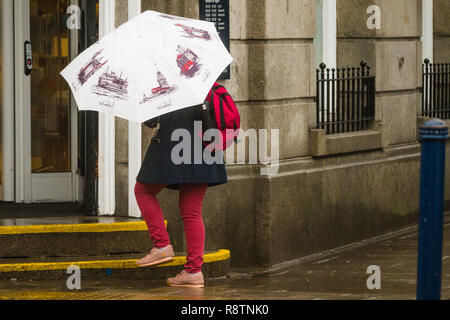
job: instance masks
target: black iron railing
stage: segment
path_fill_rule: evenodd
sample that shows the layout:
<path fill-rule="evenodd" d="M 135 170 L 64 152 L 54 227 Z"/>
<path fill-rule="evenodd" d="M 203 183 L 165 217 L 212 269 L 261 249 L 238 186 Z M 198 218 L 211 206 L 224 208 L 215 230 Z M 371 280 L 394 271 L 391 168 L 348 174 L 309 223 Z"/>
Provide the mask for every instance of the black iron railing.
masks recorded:
<path fill-rule="evenodd" d="M 370 68 L 365 62 L 361 62 L 360 67 L 335 68 L 329 69 L 323 62 L 317 70 L 316 103 L 317 129 L 326 129 L 326 134 L 340 133 L 365 130 L 369 128 L 369 123 L 374 120 L 375 112 L 375 77 L 370 75 Z"/>
<path fill-rule="evenodd" d="M 422 66 L 422 78 L 423 82 L 422 95 L 422 116 L 439 118 L 444 119 L 450 119 L 450 63 L 431 63 L 427 58 Z"/>

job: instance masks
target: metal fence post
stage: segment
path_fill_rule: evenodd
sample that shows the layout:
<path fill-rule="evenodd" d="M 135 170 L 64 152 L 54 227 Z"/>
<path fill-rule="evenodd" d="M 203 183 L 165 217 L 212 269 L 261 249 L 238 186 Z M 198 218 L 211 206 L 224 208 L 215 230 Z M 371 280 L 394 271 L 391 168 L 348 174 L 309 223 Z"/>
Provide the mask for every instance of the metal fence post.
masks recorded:
<path fill-rule="evenodd" d="M 419 241 L 418 246 L 417 300 L 436 300 L 440 299 L 441 285 L 442 250 L 443 214 L 444 192 L 445 158 L 446 141 L 448 137 L 448 128 L 443 120 L 437 119 L 432 119 L 423 124 L 420 128 L 419 139 L 422 145 L 421 160 L 420 183 Z"/>

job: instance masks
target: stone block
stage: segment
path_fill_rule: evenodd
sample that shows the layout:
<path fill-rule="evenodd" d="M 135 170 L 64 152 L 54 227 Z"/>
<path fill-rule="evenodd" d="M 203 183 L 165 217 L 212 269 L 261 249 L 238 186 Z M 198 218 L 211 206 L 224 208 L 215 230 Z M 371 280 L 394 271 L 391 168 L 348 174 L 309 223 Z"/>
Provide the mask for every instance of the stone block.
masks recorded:
<path fill-rule="evenodd" d="M 383 137 L 386 144 L 389 145 L 416 142 L 417 126 L 416 99 L 416 94 L 414 93 L 396 94 L 387 94 L 377 97 L 376 102 L 376 108 L 382 110 L 382 117 L 385 124 L 383 132 Z"/>
<path fill-rule="evenodd" d="M 417 47 L 418 41 L 376 41 L 376 66 L 375 70 L 376 80 L 376 88 L 377 92 L 384 91 L 393 91 L 398 90 L 413 89 L 417 88 L 418 79 L 422 74 L 418 74 L 417 57 Z"/>
<path fill-rule="evenodd" d="M 382 40 L 378 41 L 374 39 L 339 39 L 337 45 L 337 61 L 338 67 L 358 66 L 363 59 L 371 69 L 371 74 L 376 76 L 376 91 L 385 91 L 413 89 L 421 86 L 421 41 Z"/>
<path fill-rule="evenodd" d="M 435 35 L 440 36 L 450 36 L 450 14 L 449 16 L 450 8 L 450 1 L 446 0 L 433 0 L 433 26 Z"/>
<path fill-rule="evenodd" d="M 250 100 L 267 100 L 293 98 L 304 97 L 309 97 L 314 94 L 309 91 L 313 88 L 310 81 L 315 81 L 311 77 L 313 73 L 311 69 L 316 56 L 311 56 L 311 51 L 312 42 L 284 41 L 277 42 L 277 41 L 266 42 L 262 41 L 255 41 L 249 44 L 249 58 Z"/>
<path fill-rule="evenodd" d="M 434 42 L 434 62 L 437 63 L 450 63 L 450 36 L 446 37 L 435 37 Z"/>
<path fill-rule="evenodd" d="M 115 117 L 115 159 L 116 163 L 128 163 L 128 121 L 119 117 Z"/>
<path fill-rule="evenodd" d="M 265 39 L 290 38 L 306 38 L 313 39 L 316 35 L 316 24 L 317 0 L 266 0 L 265 21 Z"/>
<path fill-rule="evenodd" d="M 199 17 L 199 10 L 198 1 L 194 0 L 142 0 L 141 6 L 143 11 L 148 10 L 152 10 L 161 12 L 173 15 L 185 17 L 189 18 L 198 19 Z"/>
<path fill-rule="evenodd" d="M 128 163 L 116 163 L 115 166 L 115 215 L 120 216 L 128 216 Z"/>
<path fill-rule="evenodd" d="M 371 73 L 374 74 L 377 60 L 376 59 L 376 41 L 373 39 L 338 39 L 337 44 L 337 66 L 341 68 L 344 67 L 348 67 L 359 66 L 363 59 L 371 69 Z"/>
<path fill-rule="evenodd" d="M 421 0 L 398 0 L 394 1 L 388 0 L 337 0 L 337 34 L 338 38 L 370 38 L 405 37 L 417 37 L 421 36 Z M 381 11 L 381 29 L 371 29 L 367 28 L 367 20 L 371 17 L 372 13 L 367 13 L 367 8 L 372 5 L 377 5 Z"/>
<path fill-rule="evenodd" d="M 314 61 L 315 57 L 310 55 L 312 43 L 286 43 L 275 43 L 267 44 L 265 50 L 265 77 L 266 81 L 265 94 L 265 100 L 304 97 L 311 96 L 310 89 L 311 61 Z"/>
<path fill-rule="evenodd" d="M 360 37 L 373 38 L 376 34 L 376 30 L 369 30 L 367 27 L 366 22 L 369 16 L 366 12 L 368 7 L 374 4 L 374 1 L 368 0 L 336 0 L 337 18 L 337 38 L 355 38 Z"/>
<path fill-rule="evenodd" d="M 250 39 L 292 39 L 296 38 L 311 39 L 315 37 L 316 33 L 316 14 L 317 0 L 247 0 L 247 37 Z"/>
<path fill-rule="evenodd" d="M 394 1 L 388 0 L 376 0 L 375 4 L 379 6 L 381 10 L 381 29 L 376 31 L 376 37 L 420 37 L 422 34 L 422 0 L 398 0 Z M 366 15 L 367 18 L 370 15 Z"/>
<path fill-rule="evenodd" d="M 312 156 L 324 156 L 356 152 L 360 152 L 368 150 L 380 149 L 382 146 L 382 126 L 378 125 L 376 130 L 367 130 L 361 131 L 327 135 L 325 129 L 310 129 L 310 140 L 309 140 Z"/>
<path fill-rule="evenodd" d="M 265 124 L 263 128 L 267 130 L 269 136 L 267 149 L 270 154 L 271 143 L 277 143 L 271 140 L 272 136 L 271 130 L 275 129 L 279 131 L 279 139 L 278 143 L 279 153 L 279 160 L 284 159 L 304 156 L 308 155 L 309 151 L 308 139 L 309 133 L 309 111 L 312 103 L 288 103 L 281 105 L 275 105 L 264 108 L 265 114 Z"/>
<path fill-rule="evenodd" d="M 310 129 L 309 134 L 310 136 L 309 141 L 310 151 L 313 156 L 327 155 L 326 131 L 322 129 Z"/>
<path fill-rule="evenodd" d="M 267 134 L 266 146 L 267 156 L 271 157 L 272 142 L 279 145 L 274 151 L 278 148 L 279 159 L 283 159 L 307 155 L 309 151 L 308 142 L 308 133 L 310 117 L 310 110 L 314 108 L 313 103 L 298 101 L 290 101 L 283 104 L 277 103 L 272 103 L 257 105 L 238 105 L 241 117 L 241 132 L 238 138 L 239 143 L 234 145 L 234 159 L 225 157 L 228 164 L 232 162 L 237 163 L 238 159 L 237 154 L 245 151 L 245 162 L 248 163 L 254 159 L 249 157 L 250 147 L 250 143 L 255 143 L 255 153 L 259 152 L 259 143 L 264 139 L 260 129 L 265 130 Z M 278 130 L 278 141 L 272 140 L 276 133 L 271 130 Z M 258 153 L 257 163 L 262 163 Z"/>
<path fill-rule="evenodd" d="M 230 94 L 236 102 L 239 101 L 249 101 L 249 51 L 248 44 L 244 42 L 240 41 L 231 41 L 230 48 L 230 53 L 234 60 L 231 65 L 231 71 L 230 80 L 223 80 L 218 82 L 225 86 Z"/>
<path fill-rule="evenodd" d="M 115 24 L 116 28 L 120 26 L 122 24 L 128 21 L 128 0 L 116 0 L 115 3 Z"/>
<path fill-rule="evenodd" d="M 245 0 L 230 0 L 230 39 L 246 39 L 247 35 L 247 4 Z"/>

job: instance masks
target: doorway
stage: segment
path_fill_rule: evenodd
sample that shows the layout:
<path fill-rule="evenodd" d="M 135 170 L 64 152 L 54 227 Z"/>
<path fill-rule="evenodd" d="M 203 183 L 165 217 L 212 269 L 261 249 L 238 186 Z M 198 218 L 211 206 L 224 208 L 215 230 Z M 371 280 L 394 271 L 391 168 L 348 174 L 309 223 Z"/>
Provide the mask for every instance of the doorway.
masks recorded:
<path fill-rule="evenodd" d="M 24 0 L 14 2 L 15 96 L 15 201 L 27 203 L 56 202 L 74 202 L 78 200 L 77 145 L 77 108 L 73 100 L 68 86 L 59 73 L 78 52 L 77 43 L 78 31 L 69 29 L 66 23 L 69 15 L 66 10 L 75 1 L 65 0 Z"/>

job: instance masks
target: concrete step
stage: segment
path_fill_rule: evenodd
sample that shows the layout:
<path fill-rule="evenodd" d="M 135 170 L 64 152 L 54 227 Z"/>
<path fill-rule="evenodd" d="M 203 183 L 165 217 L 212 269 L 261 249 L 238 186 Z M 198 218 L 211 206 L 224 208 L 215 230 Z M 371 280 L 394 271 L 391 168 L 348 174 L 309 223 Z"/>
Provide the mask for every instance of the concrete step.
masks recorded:
<path fill-rule="evenodd" d="M 68 273 L 67 271 L 70 266 L 77 266 L 80 270 L 80 278 L 85 279 L 98 280 L 105 279 L 162 280 L 175 275 L 182 270 L 183 266 L 186 262 L 186 256 L 181 253 L 176 253 L 175 259 L 170 262 L 156 266 L 148 267 L 140 267 L 135 263 L 138 259 L 142 258 L 143 254 L 135 254 L 80 257 L 34 258 L 11 259 L 5 258 L 0 259 L 0 280 L 64 280 L 71 276 L 73 272 Z M 230 271 L 230 250 L 218 250 L 211 252 L 205 252 L 204 257 L 203 273 L 205 277 L 221 277 L 227 275 Z"/>
<path fill-rule="evenodd" d="M 137 220 L 131 221 L 103 223 L 65 223 L 53 224 L 0 226 L 0 258 L 29 257 L 43 257 L 76 256 L 102 255 L 128 253 L 139 253 L 148 252 L 152 245 L 149 236 L 148 230 L 145 221 Z"/>

